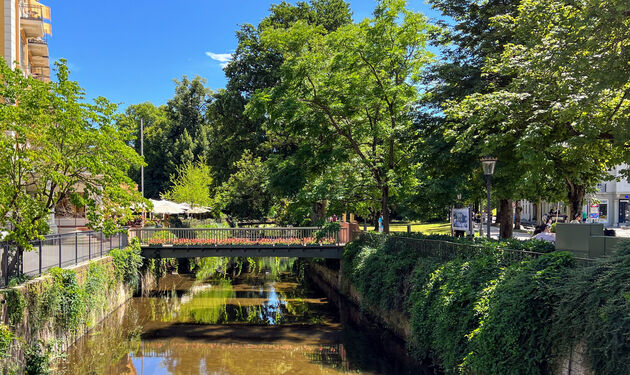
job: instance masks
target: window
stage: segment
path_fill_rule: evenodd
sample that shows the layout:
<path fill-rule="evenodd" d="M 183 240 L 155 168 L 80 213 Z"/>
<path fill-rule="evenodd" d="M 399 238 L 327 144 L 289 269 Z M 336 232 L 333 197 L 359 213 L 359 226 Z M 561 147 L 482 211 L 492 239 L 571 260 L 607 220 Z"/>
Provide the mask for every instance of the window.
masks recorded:
<path fill-rule="evenodd" d="M 608 200 L 601 200 L 599 204 L 599 222 L 607 222 L 608 220 Z"/>

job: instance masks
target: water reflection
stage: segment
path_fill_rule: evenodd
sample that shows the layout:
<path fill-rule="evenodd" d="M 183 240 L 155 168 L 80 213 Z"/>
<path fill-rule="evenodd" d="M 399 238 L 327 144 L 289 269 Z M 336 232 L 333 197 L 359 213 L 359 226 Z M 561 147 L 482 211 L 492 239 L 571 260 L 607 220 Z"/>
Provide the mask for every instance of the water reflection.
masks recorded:
<path fill-rule="evenodd" d="M 57 373 L 68 374 L 336 374 L 348 372 L 366 374 L 409 374 L 417 372 L 379 363 L 366 366 L 356 364 L 350 357 L 362 361 L 362 354 L 356 354 L 354 348 L 375 347 L 374 337 L 353 337 L 354 328 L 340 323 L 338 310 L 323 297 L 299 284 L 291 274 L 282 271 L 274 275 L 264 273 L 257 276 L 252 273 L 244 274 L 232 281 L 224 280 L 200 282 L 191 277 L 172 275 L 160 280 L 161 290 L 151 297 L 132 299 L 71 348 Z M 367 357 L 380 356 L 377 348 L 375 353 L 366 354 Z M 355 341 L 366 340 L 364 344 Z"/>

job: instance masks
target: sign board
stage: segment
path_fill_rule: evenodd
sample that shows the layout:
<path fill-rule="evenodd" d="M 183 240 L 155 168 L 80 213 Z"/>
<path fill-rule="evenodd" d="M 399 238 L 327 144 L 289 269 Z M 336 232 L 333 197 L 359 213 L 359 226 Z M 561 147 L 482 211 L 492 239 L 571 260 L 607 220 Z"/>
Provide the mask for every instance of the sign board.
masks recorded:
<path fill-rule="evenodd" d="M 451 216 L 451 225 L 453 231 L 462 231 L 469 235 L 472 235 L 471 208 L 467 207 L 468 208 L 453 208 Z"/>
<path fill-rule="evenodd" d="M 599 219 L 599 204 L 597 203 L 593 203 L 590 205 L 589 214 L 589 218 L 592 219 Z"/>

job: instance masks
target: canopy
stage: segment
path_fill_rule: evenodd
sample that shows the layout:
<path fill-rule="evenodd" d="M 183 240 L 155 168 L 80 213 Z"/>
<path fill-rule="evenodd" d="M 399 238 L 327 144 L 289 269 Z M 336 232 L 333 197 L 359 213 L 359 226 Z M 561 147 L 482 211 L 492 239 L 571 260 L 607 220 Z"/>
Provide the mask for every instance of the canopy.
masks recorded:
<path fill-rule="evenodd" d="M 150 199 L 153 205 L 153 209 L 150 211 L 154 214 L 183 214 L 187 212 L 189 208 L 188 205 L 176 203 L 171 201 L 165 200 L 156 200 Z"/>

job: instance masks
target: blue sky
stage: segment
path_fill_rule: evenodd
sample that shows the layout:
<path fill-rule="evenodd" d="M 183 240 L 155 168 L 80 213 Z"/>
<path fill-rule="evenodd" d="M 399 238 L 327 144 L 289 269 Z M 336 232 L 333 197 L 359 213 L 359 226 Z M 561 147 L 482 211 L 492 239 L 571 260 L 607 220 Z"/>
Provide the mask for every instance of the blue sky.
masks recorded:
<path fill-rule="evenodd" d="M 157 105 L 165 103 L 174 93 L 174 80 L 186 75 L 192 77 L 198 75 L 206 78 L 210 89 L 223 88 L 226 82 L 221 66 L 226 54 L 233 52 L 237 44 L 235 32 L 242 23 L 256 24 L 267 15 L 270 5 L 281 1 L 253 0 L 192 0 L 178 1 L 156 0 L 113 0 L 103 1 L 69 0 L 41 0 L 51 8 L 53 35 L 49 40 L 51 62 L 64 57 L 68 61 L 73 79 L 79 82 L 86 91 L 89 98 L 103 96 L 116 103 L 120 103 L 122 108 L 132 104 L 149 101 Z M 350 0 L 354 19 L 359 20 L 370 16 L 375 4 L 372 0 Z M 412 9 L 423 12 L 430 17 L 437 17 L 437 13 L 421 0 L 412 0 L 408 3 Z"/>

